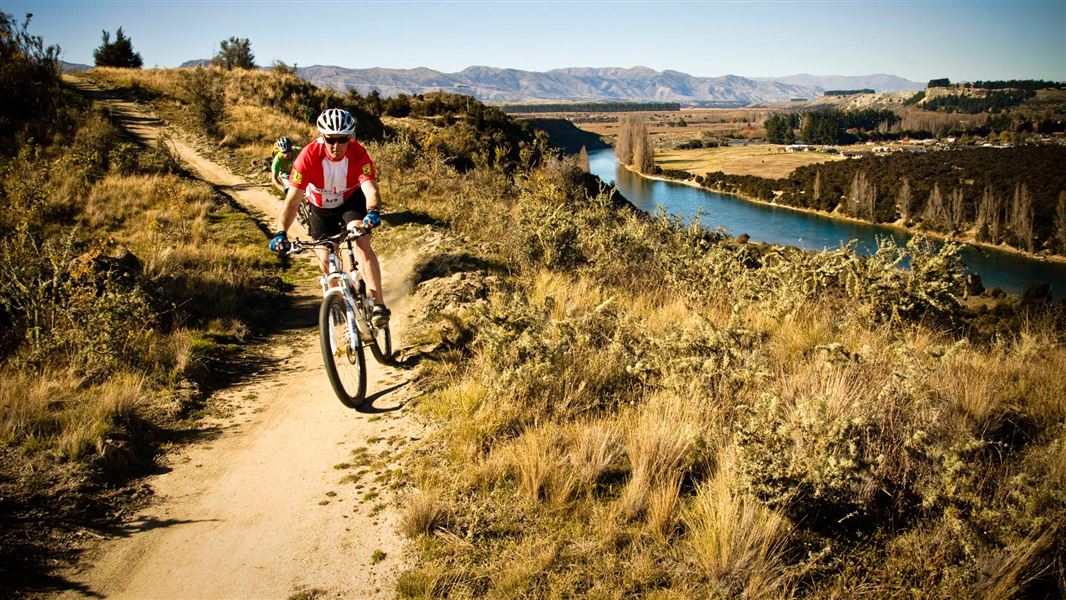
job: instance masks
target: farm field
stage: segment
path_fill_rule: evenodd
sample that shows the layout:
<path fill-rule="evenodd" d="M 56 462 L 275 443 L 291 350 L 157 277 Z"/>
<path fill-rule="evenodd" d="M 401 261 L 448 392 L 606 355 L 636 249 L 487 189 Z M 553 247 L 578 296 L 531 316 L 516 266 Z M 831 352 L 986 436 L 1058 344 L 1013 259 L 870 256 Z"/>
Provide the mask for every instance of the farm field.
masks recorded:
<path fill-rule="evenodd" d="M 760 143 L 709 148 L 679 149 L 679 145 L 693 141 L 758 140 L 766 134 L 762 124 L 773 111 L 764 108 L 754 109 L 687 108 L 679 111 L 611 112 L 596 113 L 580 112 L 538 113 L 536 118 L 556 118 L 569 120 L 578 128 L 598 135 L 612 145 L 618 134 L 622 118 L 633 113 L 646 121 L 655 151 L 655 164 L 664 169 L 682 170 L 697 174 L 718 171 L 735 175 L 752 175 L 769 178 L 784 178 L 797 167 L 842 159 L 841 155 L 818 152 L 785 153 L 783 146 Z M 866 145 L 860 145 L 853 149 L 870 150 Z"/>
<path fill-rule="evenodd" d="M 840 154 L 831 154 L 823 152 L 785 152 L 783 146 L 770 144 L 753 144 L 749 145 L 696 149 L 668 149 L 656 148 L 655 164 L 665 170 L 681 170 L 700 175 L 718 170 L 731 175 L 750 175 L 775 179 L 787 176 L 795 169 L 802 166 L 844 159 Z"/>

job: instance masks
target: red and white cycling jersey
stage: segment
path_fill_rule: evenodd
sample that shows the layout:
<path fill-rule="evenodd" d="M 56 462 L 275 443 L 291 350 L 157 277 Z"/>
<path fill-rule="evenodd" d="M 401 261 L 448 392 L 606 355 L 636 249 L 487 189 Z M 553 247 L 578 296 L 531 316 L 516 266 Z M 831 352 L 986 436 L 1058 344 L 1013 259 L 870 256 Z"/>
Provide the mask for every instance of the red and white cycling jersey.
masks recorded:
<path fill-rule="evenodd" d="M 294 162 L 290 176 L 290 185 L 305 190 L 308 201 L 317 206 L 324 208 L 336 208 L 348 196 L 365 181 L 376 179 L 375 167 L 366 150 L 362 145 L 354 141 L 349 142 L 344 155 L 339 161 L 333 161 L 329 157 L 321 137 L 303 148 Z"/>

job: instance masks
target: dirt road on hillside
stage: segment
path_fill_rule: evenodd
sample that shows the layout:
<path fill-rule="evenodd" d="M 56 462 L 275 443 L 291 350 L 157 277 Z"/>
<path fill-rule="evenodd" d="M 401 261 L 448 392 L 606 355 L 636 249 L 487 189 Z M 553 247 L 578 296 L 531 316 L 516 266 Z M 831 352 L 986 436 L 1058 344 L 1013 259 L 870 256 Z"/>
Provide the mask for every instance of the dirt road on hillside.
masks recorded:
<path fill-rule="evenodd" d="M 127 520 L 84 557 L 80 567 L 64 575 L 77 589 L 64 597 L 153 598 L 284 598 L 299 594 L 306 598 L 368 598 L 393 596 L 394 581 L 403 564 L 404 544 L 396 532 L 398 516 L 394 494 L 372 459 L 387 463 L 402 446 L 420 435 L 420 429 L 404 408 L 413 394 L 410 370 L 379 366 L 368 353 L 368 404 L 362 411 L 347 410 L 335 397 L 323 368 L 317 338 L 317 280 L 297 289 L 296 308 L 281 332 L 267 342 L 267 365 L 237 386 L 217 392 L 208 403 L 219 415 L 205 420 L 199 441 L 183 446 L 165 458 L 165 472 L 147 481 L 154 493 L 150 505 Z M 268 186 L 250 185 L 223 167 L 204 158 L 174 135 L 167 142 L 198 176 L 223 190 L 253 214 L 270 224 L 281 204 Z M 386 300 L 393 312 L 394 347 L 403 348 L 403 330 L 408 311 L 405 280 L 411 261 L 402 257 L 385 257 L 382 264 Z M 145 142 L 154 143 L 164 125 L 132 102 L 109 98 L 85 84 L 77 85 L 110 108 L 117 120 Z"/>

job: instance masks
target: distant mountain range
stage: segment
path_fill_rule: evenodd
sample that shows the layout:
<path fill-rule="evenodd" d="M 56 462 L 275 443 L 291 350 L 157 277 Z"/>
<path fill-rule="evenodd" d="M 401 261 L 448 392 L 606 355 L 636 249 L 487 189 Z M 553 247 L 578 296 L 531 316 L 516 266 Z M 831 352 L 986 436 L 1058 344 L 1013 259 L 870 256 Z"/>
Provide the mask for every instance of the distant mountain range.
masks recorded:
<path fill-rule="evenodd" d="M 697 77 L 671 70 L 658 71 L 645 67 L 621 68 L 568 68 L 537 72 L 479 66 L 474 66 L 457 73 L 444 73 L 426 68 L 406 69 L 369 68 L 359 69 L 317 65 L 297 68 L 297 75 L 322 87 L 328 87 L 341 91 L 352 88 L 364 95 L 374 89 L 384 96 L 394 96 L 401 93 L 412 94 L 438 90 L 472 95 L 485 102 L 521 102 L 538 100 L 676 102 L 687 105 L 789 101 L 797 98 L 812 99 L 829 90 L 872 89 L 878 92 L 918 91 L 925 88 L 925 84 L 886 74 L 862 76 L 822 76 L 803 74 L 777 78 L 748 78 L 732 75 L 711 78 Z"/>
<path fill-rule="evenodd" d="M 911 92 L 924 89 L 926 84 L 887 74 L 851 76 L 801 74 L 772 78 L 749 78 L 733 75 L 709 78 L 693 76 L 673 70 L 658 71 L 645 67 L 621 68 L 569 68 L 538 72 L 479 66 L 469 67 L 458 73 L 444 73 L 427 68 L 401 69 L 378 68 L 360 69 L 316 65 L 296 68 L 299 76 L 317 85 L 343 92 L 352 87 L 363 95 L 376 89 L 383 97 L 441 90 L 472 95 L 484 102 L 585 101 L 677 102 L 686 105 L 734 105 L 816 98 L 829 90 L 873 89 L 877 92 Z M 63 71 L 68 72 L 89 69 L 88 65 L 62 63 Z M 210 64 L 209 59 L 184 61 L 180 67 L 192 67 Z"/>
<path fill-rule="evenodd" d="M 60 66 L 62 73 L 67 73 L 80 72 L 88 70 L 92 68 L 91 66 L 77 63 L 70 63 L 60 60 Z"/>

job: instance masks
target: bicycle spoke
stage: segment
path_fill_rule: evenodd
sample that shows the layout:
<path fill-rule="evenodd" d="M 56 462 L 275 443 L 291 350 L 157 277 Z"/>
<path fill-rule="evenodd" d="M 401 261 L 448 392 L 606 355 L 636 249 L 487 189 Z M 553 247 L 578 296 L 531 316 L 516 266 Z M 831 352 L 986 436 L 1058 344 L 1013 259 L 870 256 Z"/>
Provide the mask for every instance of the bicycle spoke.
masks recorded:
<path fill-rule="evenodd" d="M 366 383 L 365 360 L 358 340 L 353 340 L 350 331 L 348 314 L 343 296 L 331 294 L 324 299 L 320 320 L 323 353 L 327 374 L 336 393 L 344 404 L 351 407 L 358 407 L 364 399 Z"/>

